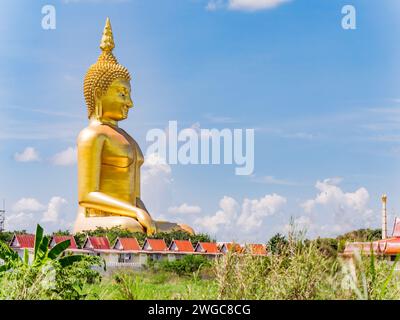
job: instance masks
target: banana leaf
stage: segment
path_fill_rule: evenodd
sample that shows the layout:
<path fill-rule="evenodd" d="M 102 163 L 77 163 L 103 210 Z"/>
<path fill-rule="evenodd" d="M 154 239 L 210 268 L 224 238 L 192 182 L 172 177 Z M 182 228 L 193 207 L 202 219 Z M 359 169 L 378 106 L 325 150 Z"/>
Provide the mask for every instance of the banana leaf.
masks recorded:
<path fill-rule="evenodd" d="M 55 259 L 65 251 L 70 245 L 70 240 L 66 240 L 57 244 L 49 251 L 48 256 L 51 260 Z"/>

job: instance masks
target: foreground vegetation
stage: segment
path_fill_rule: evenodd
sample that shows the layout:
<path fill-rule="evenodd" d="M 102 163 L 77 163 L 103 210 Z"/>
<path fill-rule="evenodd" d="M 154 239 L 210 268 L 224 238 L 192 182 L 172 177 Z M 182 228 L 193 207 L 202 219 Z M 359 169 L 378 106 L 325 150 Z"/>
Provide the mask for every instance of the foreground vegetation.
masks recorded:
<path fill-rule="evenodd" d="M 341 239 L 318 239 L 311 241 L 304 239 L 303 234 L 293 230 L 287 237 L 277 234 L 268 243 L 269 256 L 265 257 L 230 252 L 212 262 L 201 256 L 188 255 L 184 259 L 172 262 L 150 262 L 145 270 L 134 272 L 129 270 L 104 273 L 102 262 L 98 257 L 82 256 L 70 256 L 64 252 L 69 243 L 65 242 L 50 250 L 48 246 L 48 237 L 44 236 L 42 228 L 38 227 L 35 243 L 34 260 L 28 263 L 27 253 L 22 259 L 5 244 L 0 242 L 0 257 L 5 263 L 0 268 L 0 299 L 124 299 L 128 300 L 141 299 L 293 299 L 298 300 L 321 299 L 400 299 L 400 277 L 396 270 L 397 260 L 392 264 L 372 256 L 356 256 L 353 265 L 343 262 L 338 255 Z M 380 235 L 374 231 L 363 230 L 350 234 L 357 240 L 361 237 L 368 237 L 372 240 Z M 119 230 L 111 230 L 116 238 Z"/>

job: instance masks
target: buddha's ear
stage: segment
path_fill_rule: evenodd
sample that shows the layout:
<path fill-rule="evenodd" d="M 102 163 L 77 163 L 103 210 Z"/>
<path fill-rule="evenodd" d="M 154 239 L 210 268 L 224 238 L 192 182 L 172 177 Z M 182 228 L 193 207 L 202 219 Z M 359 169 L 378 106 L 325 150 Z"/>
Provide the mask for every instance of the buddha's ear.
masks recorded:
<path fill-rule="evenodd" d="M 102 95 L 102 91 L 98 88 L 96 88 L 94 92 L 95 100 L 95 116 L 97 120 L 101 120 L 103 114 L 102 107 L 102 103 L 101 99 Z"/>
<path fill-rule="evenodd" d="M 100 88 L 96 88 L 94 92 L 94 95 L 97 100 L 100 100 L 102 96 L 102 92 Z"/>

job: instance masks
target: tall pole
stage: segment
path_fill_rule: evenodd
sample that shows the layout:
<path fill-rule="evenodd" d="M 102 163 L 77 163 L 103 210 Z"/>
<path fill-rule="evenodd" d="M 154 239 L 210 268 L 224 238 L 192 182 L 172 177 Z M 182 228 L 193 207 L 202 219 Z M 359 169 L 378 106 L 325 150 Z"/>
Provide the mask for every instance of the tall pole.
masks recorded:
<path fill-rule="evenodd" d="M 381 199 L 382 201 L 382 239 L 386 239 L 387 237 L 387 195 L 385 194 L 383 194 Z"/>

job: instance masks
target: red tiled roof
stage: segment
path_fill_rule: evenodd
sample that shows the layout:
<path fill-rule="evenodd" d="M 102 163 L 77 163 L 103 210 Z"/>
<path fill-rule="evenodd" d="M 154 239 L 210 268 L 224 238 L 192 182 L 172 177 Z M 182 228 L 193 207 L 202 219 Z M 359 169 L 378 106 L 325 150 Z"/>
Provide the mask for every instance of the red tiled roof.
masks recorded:
<path fill-rule="evenodd" d="M 390 238 L 382 240 L 379 241 L 380 248 L 383 253 L 385 254 L 392 255 L 399 254 L 400 252 L 400 238 L 399 238 L 393 237 L 395 238 Z"/>
<path fill-rule="evenodd" d="M 254 255 L 267 255 L 267 251 L 265 245 L 261 244 L 249 244 L 248 246 L 250 250 L 250 253 Z"/>
<path fill-rule="evenodd" d="M 77 249 L 77 245 L 75 239 L 72 235 L 68 235 L 70 236 L 52 236 L 52 241 L 50 243 L 54 241 L 56 245 L 57 244 L 67 240 L 70 240 L 70 246 L 67 248 L 72 249 Z"/>
<path fill-rule="evenodd" d="M 118 242 L 119 241 L 121 245 L 121 250 L 129 251 L 132 250 L 137 250 L 137 251 L 141 250 L 140 246 L 136 238 L 117 238 L 117 240 L 114 246 L 114 250 L 115 248 L 115 247 Z"/>
<path fill-rule="evenodd" d="M 392 237 L 400 237 L 400 219 L 396 217 L 393 229 Z"/>
<path fill-rule="evenodd" d="M 167 251 L 168 249 L 164 240 L 162 239 L 146 239 L 145 244 L 144 242 L 143 248 L 143 250 L 146 244 L 147 243 L 150 247 L 149 251 Z"/>
<path fill-rule="evenodd" d="M 243 252 L 243 249 L 239 244 L 235 243 L 227 243 L 223 244 L 225 245 L 228 251 L 233 251 L 237 253 L 239 253 Z"/>
<path fill-rule="evenodd" d="M 11 242 L 11 246 L 21 248 L 34 248 L 35 240 L 35 235 L 29 234 L 15 234 Z"/>
<path fill-rule="evenodd" d="M 110 245 L 109 241 L 107 237 L 95 237 L 91 236 L 87 238 L 89 239 L 88 240 L 92 246 L 94 250 L 108 250 L 110 249 Z"/>
<path fill-rule="evenodd" d="M 204 250 L 203 252 L 207 253 L 211 253 L 215 254 L 220 252 L 219 251 L 216 243 L 206 242 L 199 242 L 196 246 L 197 249 L 197 246 L 202 246 L 200 247 Z"/>
<path fill-rule="evenodd" d="M 180 252 L 192 252 L 194 251 L 192 243 L 188 240 L 173 240 L 170 245 L 169 249 L 170 251 L 175 243 L 176 249 L 173 251 Z"/>

